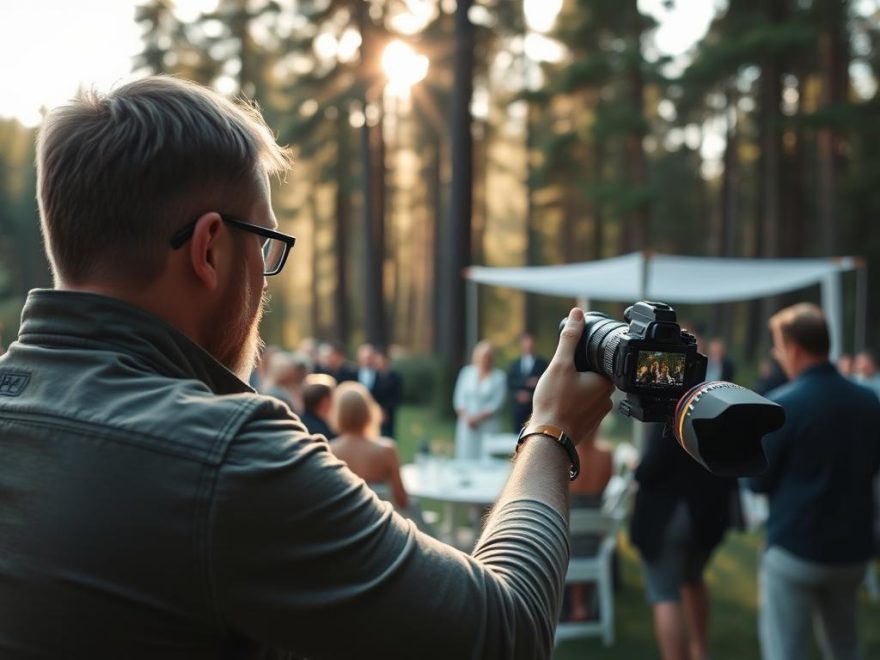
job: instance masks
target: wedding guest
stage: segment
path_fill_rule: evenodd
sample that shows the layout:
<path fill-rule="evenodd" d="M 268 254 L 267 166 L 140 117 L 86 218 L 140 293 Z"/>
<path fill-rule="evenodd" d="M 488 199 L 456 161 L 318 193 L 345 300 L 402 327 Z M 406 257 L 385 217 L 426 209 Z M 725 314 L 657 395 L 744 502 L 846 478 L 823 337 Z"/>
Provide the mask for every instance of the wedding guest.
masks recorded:
<path fill-rule="evenodd" d="M 295 413 L 300 414 L 304 411 L 303 392 L 304 382 L 309 373 L 309 364 L 305 357 L 283 351 L 271 354 L 262 389 L 264 393 L 284 401 Z"/>
<path fill-rule="evenodd" d="M 400 373 L 392 367 L 387 350 L 380 348 L 375 348 L 373 354 L 373 362 L 376 373 L 376 379 L 372 393 L 382 410 L 383 416 L 380 430 L 382 435 L 396 441 L 396 412 L 403 399 L 403 379 Z"/>
<path fill-rule="evenodd" d="M 389 499 L 400 509 L 407 509 L 409 502 L 400 474 L 400 459 L 394 442 L 379 435 L 379 426 L 381 418 L 381 410 L 364 385 L 354 382 L 346 382 L 339 385 L 333 395 L 331 419 L 339 434 L 331 443 L 331 449 L 335 455 L 345 462 L 352 471 L 366 481 L 368 485 L 384 499 Z"/>
<path fill-rule="evenodd" d="M 455 436 L 455 454 L 457 458 L 477 459 L 481 456 L 482 440 L 485 435 L 500 432 L 500 411 L 505 399 L 506 379 L 504 372 L 494 367 L 494 350 L 490 342 L 485 340 L 478 343 L 472 352 L 472 363 L 462 368 L 457 379 L 453 397 L 453 403 L 457 416 Z"/>
<path fill-rule="evenodd" d="M 513 400 L 512 411 L 514 431 L 518 433 L 532 414 L 532 400 L 537 382 L 549 364 L 546 359 L 535 354 L 535 339 L 530 333 L 523 333 L 520 338 L 520 356 L 509 367 L 507 376 L 508 390 Z"/>
<path fill-rule="evenodd" d="M 306 378 L 303 389 L 303 402 L 304 410 L 300 417 L 301 421 L 311 433 L 324 435 L 328 439 L 336 436 L 336 434 L 330 425 L 330 417 L 332 406 L 332 395 L 337 385 L 334 378 L 325 374 L 310 374 Z"/>

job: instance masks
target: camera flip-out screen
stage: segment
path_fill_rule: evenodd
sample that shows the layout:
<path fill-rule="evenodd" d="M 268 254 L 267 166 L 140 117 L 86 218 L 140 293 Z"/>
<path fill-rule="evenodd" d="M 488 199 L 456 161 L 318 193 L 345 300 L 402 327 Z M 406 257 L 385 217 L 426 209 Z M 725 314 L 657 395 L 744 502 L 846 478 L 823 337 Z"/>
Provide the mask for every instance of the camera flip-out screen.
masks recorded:
<path fill-rule="evenodd" d="M 637 385 L 653 387 L 680 387 L 684 385 L 686 357 L 683 353 L 674 352 L 638 351 L 635 379 Z"/>

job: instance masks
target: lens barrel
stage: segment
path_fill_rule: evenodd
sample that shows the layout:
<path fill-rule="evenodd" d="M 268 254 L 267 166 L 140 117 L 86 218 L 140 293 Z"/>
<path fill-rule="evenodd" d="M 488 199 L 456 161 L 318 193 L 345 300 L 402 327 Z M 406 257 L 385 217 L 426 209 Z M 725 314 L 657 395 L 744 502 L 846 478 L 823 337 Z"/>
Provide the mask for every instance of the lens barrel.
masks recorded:
<path fill-rule="evenodd" d="M 786 414 L 781 406 L 743 387 L 725 381 L 702 382 L 690 390 L 678 401 L 673 418 L 673 435 L 685 451 L 715 475 L 727 477 L 741 477 L 759 475 L 767 466 L 761 442 L 763 436 L 782 427 Z"/>
<path fill-rule="evenodd" d="M 585 318 L 586 325 L 584 333 L 585 339 L 584 351 L 587 370 L 601 374 L 613 380 L 619 355 L 619 348 L 621 340 L 628 330 L 628 324 L 613 320 L 602 314 L 594 313 L 588 313 Z"/>

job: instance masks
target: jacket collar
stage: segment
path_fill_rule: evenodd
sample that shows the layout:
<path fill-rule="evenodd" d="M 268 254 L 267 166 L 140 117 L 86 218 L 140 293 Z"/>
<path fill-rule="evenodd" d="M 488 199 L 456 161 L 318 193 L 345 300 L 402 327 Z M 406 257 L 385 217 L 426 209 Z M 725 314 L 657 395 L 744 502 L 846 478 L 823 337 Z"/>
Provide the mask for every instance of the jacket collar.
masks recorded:
<path fill-rule="evenodd" d="M 93 293 L 43 289 L 30 291 L 22 313 L 22 320 L 18 339 L 22 344 L 52 347 L 74 347 L 123 353 L 136 356 L 157 373 L 174 378 L 194 378 L 204 382 L 215 394 L 230 394 L 254 391 L 201 347 L 172 325 L 142 309 L 118 299 Z"/>
<path fill-rule="evenodd" d="M 837 374 L 838 372 L 837 367 L 828 361 L 824 361 L 805 368 L 799 375 L 797 379 L 805 377 L 810 378 L 817 376 L 825 376 L 829 374 Z"/>

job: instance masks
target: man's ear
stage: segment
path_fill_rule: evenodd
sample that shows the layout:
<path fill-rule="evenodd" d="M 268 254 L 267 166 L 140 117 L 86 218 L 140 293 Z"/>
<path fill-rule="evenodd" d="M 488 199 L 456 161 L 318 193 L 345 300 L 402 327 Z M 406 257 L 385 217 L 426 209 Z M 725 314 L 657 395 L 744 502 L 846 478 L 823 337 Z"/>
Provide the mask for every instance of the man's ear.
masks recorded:
<path fill-rule="evenodd" d="M 220 257 L 224 252 L 221 239 L 222 233 L 222 220 L 219 214 L 214 211 L 201 215 L 196 222 L 192 238 L 189 242 L 189 256 L 194 275 L 209 290 L 216 290 L 219 285 L 220 279 L 218 268 Z"/>

